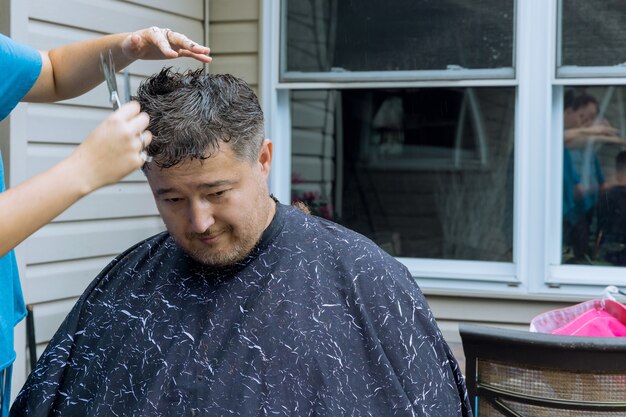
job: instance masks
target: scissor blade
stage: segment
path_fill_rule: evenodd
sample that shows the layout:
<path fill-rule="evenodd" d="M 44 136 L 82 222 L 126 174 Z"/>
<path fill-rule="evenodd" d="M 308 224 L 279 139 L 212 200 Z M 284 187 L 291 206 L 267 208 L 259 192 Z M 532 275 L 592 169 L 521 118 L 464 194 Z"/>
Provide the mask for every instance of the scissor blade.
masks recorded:
<path fill-rule="evenodd" d="M 115 111 L 120 107 L 120 102 L 119 95 L 117 91 L 117 85 L 116 81 L 114 65 L 111 51 L 109 50 L 108 63 L 101 52 L 100 57 L 100 64 L 109 92 L 109 100 Z"/>

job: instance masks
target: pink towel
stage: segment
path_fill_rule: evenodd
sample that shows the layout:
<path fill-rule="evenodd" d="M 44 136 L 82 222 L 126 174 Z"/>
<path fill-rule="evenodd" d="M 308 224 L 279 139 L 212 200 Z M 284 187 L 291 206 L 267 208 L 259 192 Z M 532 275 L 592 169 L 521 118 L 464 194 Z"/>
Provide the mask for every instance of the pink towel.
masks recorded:
<path fill-rule="evenodd" d="M 626 307 L 620 303 L 607 298 L 606 300 L 592 300 L 565 308 L 549 311 L 536 316 L 531 322 L 531 331 L 564 335 L 608 337 L 626 337 Z"/>
<path fill-rule="evenodd" d="M 605 310 L 594 310 L 589 310 L 562 327 L 556 329 L 551 332 L 553 334 L 583 336 L 610 337 L 619 337 L 626 336 L 626 325 L 622 323 L 615 317 Z"/>

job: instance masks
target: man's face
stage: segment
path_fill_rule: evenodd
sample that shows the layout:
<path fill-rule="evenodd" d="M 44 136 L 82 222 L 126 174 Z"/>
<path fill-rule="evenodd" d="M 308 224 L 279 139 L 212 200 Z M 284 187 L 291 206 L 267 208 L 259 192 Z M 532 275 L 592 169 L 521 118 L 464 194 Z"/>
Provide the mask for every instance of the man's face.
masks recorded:
<path fill-rule="evenodd" d="M 189 160 L 170 168 L 161 169 L 150 162 L 146 174 L 159 211 L 169 232 L 179 246 L 195 259 L 204 264 L 212 266 L 226 266 L 241 260 L 249 254 L 272 219 L 275 208 L 273 200 L 269 196 L 267 181 L 271 164 L 271 142 L 265 139 L 257 160 L 253 163 L 235 158 L 230 146 L 222 143 L 221 149 L 209 158 L 204 160 Z"/>

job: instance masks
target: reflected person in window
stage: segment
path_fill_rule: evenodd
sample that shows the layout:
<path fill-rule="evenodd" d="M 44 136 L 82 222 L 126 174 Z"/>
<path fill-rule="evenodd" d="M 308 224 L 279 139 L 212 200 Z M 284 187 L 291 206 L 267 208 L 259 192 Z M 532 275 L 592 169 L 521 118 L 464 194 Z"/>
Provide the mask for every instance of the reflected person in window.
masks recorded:
<path fill-rule="evenodd" d="M 425 299 L 407 268 L 364 237 L 337 224 L 282 204 L 270 195 L 267 183 L 271 167 L 273 143 L 264 137 L 263 115 L 254 92 L 241 80 L 231 76 L 163 71 L 141 85 L 137 99 L 150 117 L 149 129 L 155 136 L 147 151 L 154 159 L 143 167 L 167 230 L 132 247 L 107 266 L 84 293 L 47 348 L 13 406 L 12 416 L 83 415 L 139 415 L 162 416 L 184 415 L 293 416 L 470 416 L 471 412 L 464 383 L 459 367 L 435 322 Z"/>
<path fill-rule="evenodd" d="M 586 93 L 576 94 L 575 90 L 568 90 L 564 97 L 564 142 L 563 165 L 563 230 L 564 246 L 572 248 L 573 257 L 566 262 L 579 263 L 590 263 L 592 259 L 591 238 L 591 227 L 596 211 L 599 194 L 607 187 L 601 166 L 594 148 L 595 140 L 605 137 L 616 137 L 617 130 L 604 121 L 600 123 L 596 120 L 598 112 L 598 103 L 595 97 Z"/>

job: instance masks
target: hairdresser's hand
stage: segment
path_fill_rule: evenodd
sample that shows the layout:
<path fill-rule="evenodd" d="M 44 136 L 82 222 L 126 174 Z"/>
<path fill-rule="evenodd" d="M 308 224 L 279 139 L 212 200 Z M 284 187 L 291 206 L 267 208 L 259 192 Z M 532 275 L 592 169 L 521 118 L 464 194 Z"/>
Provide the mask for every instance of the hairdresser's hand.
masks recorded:
<path fill-rule="evenodd" d="M 88 193 L 108 184 L 116 183 L 131 172 L 141 167 L 144 162 L 141 154 L 143 145 L 147 146 L 152 138 L 151 132 L 145 131 L 148 125 L 149 119 L 147 113 L 140 113 L 140 105 L 136 102 L 130 102 L 122 106 L 93 130 L 87 138 L 72 154 L 69 158 L 77 172 L 81 172 L 85 182 L 83 192 Z M 143 144 L 139 134 L 143 134 L 144 142 Z"/>
<path fill-rule="evenodd" d="M 190 57 L 202 62 L 209 63 L 213 59 L 208 56 L 210 49 L 191 40 L 184 35 L 166 28 L 151 27 L 134 32 L 126 37 L 122 44 L 122 51 L 127 58 L 134 59 L 164 59 L 182 57 Z"/>
<path fill-rule="evenodd" d="M 604 119 L 587 128 L 588 130 L 588 134 L 592 135 L 609 136 L 618 136 L 619 130 L 611 126 L 609 122 L 605 119 Z"/>
<path fill-rule="evenodd" d="M 620 131 L 611 126 L 603 124 L 596 125 L 581 128 L 581 135 L 592 136 L 616 136 Z"/>

